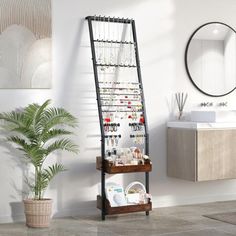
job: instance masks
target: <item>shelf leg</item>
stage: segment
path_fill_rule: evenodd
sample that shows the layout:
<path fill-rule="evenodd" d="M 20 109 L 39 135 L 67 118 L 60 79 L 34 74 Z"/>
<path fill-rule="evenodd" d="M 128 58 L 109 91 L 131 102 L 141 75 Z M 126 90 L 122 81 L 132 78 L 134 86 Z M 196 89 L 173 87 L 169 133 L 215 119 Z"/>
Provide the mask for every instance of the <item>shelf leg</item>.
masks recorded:
<path fill-rule="evenodd" d="M 105 221 L 105 215 L 102 211 L 101 216 L 102 221 Z"/>
<path fill-rule="evenodd" d="M 149 193 L 149 173 L 147 172 L 145 172 L 145 182 L 146 192 Z"/>
<path fill-rule="evenodd" d="M 106 198 L 105 189 L 105 178 L 104 163 L 105 159 L 104 161 L 104 155 L 105 157 L 104 153 L 105 151 L 103 150 L 105 150 L 104 146 L 104 142 L 102 142 L 102 155 L 103 153 L 102 160 L 102 164 L 101 179 L 101 184 L 102 200 L 102 215 L 101 213 L 102 220 L 105 220 L 106 210 L 106 206 L 105 202 Z"/>
<path fill-rule="evenodd" d="M 105 173 L 102 169 L 101 174 L 102 183 L 101 186 L 102 190 L 101 188 L 102 194 L 102 215 L 101 213 L 102 220 L 105 220 L 105 210 L 106 212 L 105 205 L 105 198 L 106 200 L 105 191 Z"/>
<path fill-rule="evenodd" d="M 145 174 L 145 183 L 146 187 L 145 185 L 147 193 L 149 193 L 149 174 L 147 171 Z M 146 216 L 148 216 L 149 215 L 149 211 L 146 211 Z"/>

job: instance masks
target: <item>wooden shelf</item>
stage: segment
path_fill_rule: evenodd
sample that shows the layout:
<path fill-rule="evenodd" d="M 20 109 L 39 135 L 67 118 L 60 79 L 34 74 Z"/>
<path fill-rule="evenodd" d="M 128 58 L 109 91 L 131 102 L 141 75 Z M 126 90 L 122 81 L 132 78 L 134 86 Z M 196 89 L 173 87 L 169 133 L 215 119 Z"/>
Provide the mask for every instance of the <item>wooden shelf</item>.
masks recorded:
<path fill-rule="evenodd" d="M 108 161 L 106 159 L 105 162 L 104 171 L 109 174 L 127 173 L 136 172 L 148 172 L 152 171 L 152 163 L 147 163 L 140 165 L 132 165 L 118 166 L 114 166 L 110 165 Z M 96 169 L 101 170 L 102 168 L 102 158 L 100 157 L 96 157 Z"/>
<path fill-rule="evenodd" d="M 105 209 L 106 215 L 120 214 L 136 212 L 149 211 L 153 210 L 152 209 L 152 203 L 150 202 L 145 204 L 141 204 L 131 205 L 115 207 L 111 207 L 109 202 L 106 198 L 105 203 Z M 101 210 L 102 208 L 102 198 L 99 194 L 97 197 L 97 208 Z"/>

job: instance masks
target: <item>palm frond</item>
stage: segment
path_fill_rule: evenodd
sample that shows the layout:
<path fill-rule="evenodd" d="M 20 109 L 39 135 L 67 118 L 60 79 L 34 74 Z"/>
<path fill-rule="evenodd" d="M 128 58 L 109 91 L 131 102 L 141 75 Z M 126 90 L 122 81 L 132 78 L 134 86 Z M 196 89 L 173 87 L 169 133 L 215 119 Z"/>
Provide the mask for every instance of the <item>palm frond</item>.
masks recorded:
<path fill-rule="evenodd" d="M 22 135 L 31 140 L 31 139 L 35 138 L 33 137 L 34 133 L 32 131 L 31 127 L 30 129 L 30 124 L 29 120 L 25 115 L 25 114 L 24 110 L 20 111 L 14 111 L 7 113 L 1 113 L 0 115 L 0 119 L 6 121 L 5 128 L 6 130 L 16 132 Z"/>
<path fill-rule="evenodd" d="M 25 157 L 35 166 L 43 165 L 42 164 L 45 153 L 45 150 L 43 149 L 38 148 L 36 145 L 32 144 L 28 144 L 24 139 L 20 138 L 17 136 L 12 136 L 7 138 L 7 141 L 14 143 L 18 146 L 17 149 L 23 152 Z"/>
<path fill-rule="evenodd" d="M 23 110 L 25 116 L 29 121 L 29 125 L 33 124 L 34 118 L 37 111 L 39 108 L 41 106 L 36 103 L 32 103 L 34 104 L 31 104 L 24 108 L 24 112 Z"/>
<path fill-rule="evenodd" d="M 47 131 L 56 126 L 60 125 L 64 125 L 74 127 L 78 126 L 77 125 L 77 119 L 63 108 L 58 108 L 52 107 L 45 110 L 44 117 L 42 121 L 44 123 L 45 127 L 44 131 Z"/>
<path fill-rule="evenodd" d="M 41 106 L 39 106 L 36 112 L 34 117 L 35 117 L 36 124 L 42 117 L 42 115 L 44 115 L 45 108 L 51 103 L 51 100 L 50 99 L 46 100 Z"/>
<path fill-rule="evenodd" d="M 46 133 L 42 135 L 42 141 L 45 143 L 51 139 L 58 137 L 58 136 L 69 135 L 74 134 L 70 131 L 68 131 L 64 129 L 53 129 L 51 130 Z"/>
<path fill-rule="evenodd" d="M 17 136 L 12 136 L 7 138 L 8 141 L 16 144 L 17 145 L 18 145 L 17 149 L 23 152 L 26 158 L 30 160 L 33 165 L 36 166 L 42 165 L 43 160 L 45 155 L 45 150 L 40 148 L 36 145 L 31 143 L 32 144 L 28 144 L 24 139 L 20 138 Z"/>
<path fill-rule="evenodd" d="M 45 147 L 46 152 L 46 156 L 53 152 L 57 150 L 65 150 L 71 152 L 78 153 L 78 146 L 75 144 L 69 139 L 60 139 L 62 140 L 57 140 L 55 141 L 50 145 L 46 148 Z"/>
<path fill-rule="evenodd" d="M 29 158 L 32 163 L 35 167 L 42 166 L 45 156 L 45 150 L 34 145 L 30 145 L 30 148 L 27 150 L 21 150 L 25 152 L 25 156 Z"/>
<path fill-rule="evenodd" d="M 17 126 L 19 127 L 15 127 L 10 130 L 12 131 L 22 135 L 29 140 L 29 141 L 34 142 L 36 141 L 37 137 L 31 128 L 22 126 Z"/>
<path fill-rule="evenodd" d="M 44 116 L 45 116 L 45 111 L 46 107 L 50 104 L 51 100 L 46 100 L 42 105 L 38 107 L 37 111 L 35 112 L 34 119 L 34 123 L 35 131 L 37 134 L 41 134 L 44 127 L 44 124 L 40 121 L 42 121 Z"/>
<path fill-rule="evenodd" d="M 23 118 L 25 118 L 23 113 L 21 112 L 14 111 L 10 112 L 5 112 L 0 114 L 0 118 L 1 120 L 5 120 L 7 122 L 11 124 L 13 124 L 17 126 L 26 126 L 27 122 L 26 124 L 26 119 Z"/>
<path fill-rule="evenodd" d="M 42 175 L 44 180 L 47 180 L 48 182 L 52 180 L 57 174 L 61 172 L 66 171 L 66 170 L 62 164 L 57 164 L 57 163 L 53 165 L 48 167 L 47 169 L 44 169 Z"/>
<path fill-rule="evenodd" d="M 17 136 L 10 136 L 12 137 L 8 137 L 7 140 L 8 141 L 16 144 L 21 147 L 17 149 L 23 150 L 27 150 L 31 147 L 28 146 L 31 146 L 27 144 L 26 140 L 24 140 L 24 139 Z"/>

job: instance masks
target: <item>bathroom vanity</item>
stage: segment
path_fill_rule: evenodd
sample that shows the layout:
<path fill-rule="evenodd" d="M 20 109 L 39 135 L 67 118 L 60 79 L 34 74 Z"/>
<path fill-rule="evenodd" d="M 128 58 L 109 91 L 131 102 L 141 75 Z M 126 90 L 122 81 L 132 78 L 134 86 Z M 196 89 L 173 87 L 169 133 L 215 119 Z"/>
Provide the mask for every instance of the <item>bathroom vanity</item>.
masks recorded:
<path fill-rule="evenodd" d="M 213 108 L 213 102 L 200 103 L 201 110 L 191 111 L 191 122 L 167 122 L 167 170 L 168 176 L 193 181 L 204 181 L 236 178 L 236 110 L 227 110 L 227 102 L 221 102 Z M 234 28 L 222 22 L 209 22 L 200 26 L 192 33 L 186 46 L 185 55 L 185 67 L 189 78 L 195 87 L 202 93 L 211 97 L 222 97 L 232 92 L 236 89 L 234 76 L 236 69 L 235 65 L 236 57 L 231 52 L 235 52 L 236 44 L 234 43 L 236 39 L 236 32 Z M 182 114 L 182 109 L 178 107 Z"/>
<path fill-rule="evenodd" d="M 168 176 L 193 181 L 204 181 L 236 178 L 236 123 L 208 123 L 186 122 L 167 122 L 167 170 Z"/>

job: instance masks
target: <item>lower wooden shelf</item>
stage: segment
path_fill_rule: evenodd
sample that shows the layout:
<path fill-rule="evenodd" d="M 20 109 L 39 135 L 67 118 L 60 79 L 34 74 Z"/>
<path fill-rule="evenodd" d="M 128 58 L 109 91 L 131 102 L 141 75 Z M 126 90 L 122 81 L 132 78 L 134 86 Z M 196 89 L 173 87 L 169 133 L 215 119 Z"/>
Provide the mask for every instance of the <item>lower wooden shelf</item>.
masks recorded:
<path fill-rule="evenodd" d="M 111 166 L 107 160 L 105 160 L 105 164 L 104 169 L 105 172 L 111 174 L 125 173 L 138 172 L 148 172 L 152 171 L 152 164 L 151 162 L 139 165 L 133 165 L 115 166 Z M 97 157 L 96 160 L 96 169 L 101 170 L 102 168 L 102 159 L 101 157 Z"/>
<path fill-rule="evenodd" d="M 106 215 L 120 214 L 136 212 L 149 211 L 153 210 L 152 209 L 152 203 L 150 202 L 145 204 L 141 204 L 131 205 L 115 207 L 111 207 L 109 202 L 106 198 L 105 205 L 105 211 Z M 99 194 L 97 197 L 97 208 L 101 210 L 102 208 L 102 198 Z"/>

